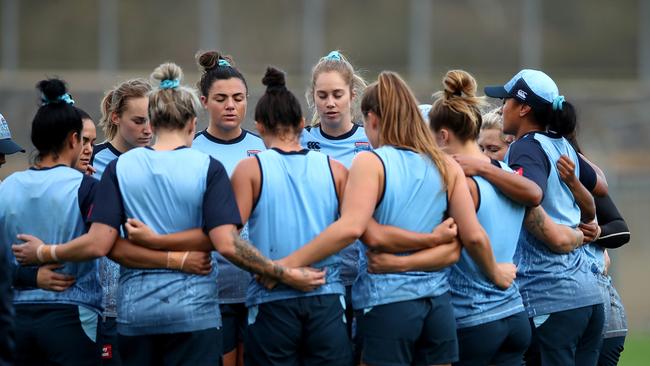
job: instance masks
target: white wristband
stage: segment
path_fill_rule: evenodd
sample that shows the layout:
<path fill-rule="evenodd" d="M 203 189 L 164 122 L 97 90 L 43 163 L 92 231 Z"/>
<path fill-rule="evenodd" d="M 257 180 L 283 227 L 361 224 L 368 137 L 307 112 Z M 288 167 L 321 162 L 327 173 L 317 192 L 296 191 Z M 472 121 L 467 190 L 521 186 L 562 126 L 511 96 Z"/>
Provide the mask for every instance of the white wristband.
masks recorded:
<path fill-rule="evenodd" d="M 54 262 L 59 262 L 59 260 L 56 254 L 56 252 L 57 246 L 55 245 L 51 247 L 50 254 Z"/>
<path fill-rule="evenodd" d="M 183 267 L 186 260 L 190 252 L 188 251 L 185 252 L 180 265 L 180 270 L 183 270 Z"/>
<path fill-rule="evenodd" d="M 40 264 L 44 262 L 43 257 L 43 256 L 42 252 L 44 248 L 44 244 L 41 244 L 37 249 L 36 254 L 37 258 Z"/>

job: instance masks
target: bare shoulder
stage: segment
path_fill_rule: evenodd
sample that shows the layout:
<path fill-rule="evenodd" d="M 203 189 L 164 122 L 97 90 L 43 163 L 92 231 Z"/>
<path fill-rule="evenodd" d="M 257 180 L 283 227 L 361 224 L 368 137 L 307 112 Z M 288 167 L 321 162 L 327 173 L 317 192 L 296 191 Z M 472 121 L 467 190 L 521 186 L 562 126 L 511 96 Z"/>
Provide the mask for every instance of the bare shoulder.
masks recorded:
<path fill-rule="evenodd" d="M 260 175 L 260 170 L 258 162 L 255 157 L 248 157 L 248 158 L 241 160 L 237 165 L 232 175 L 231 180 L 239 180 L 239 179 L 255 177 Z"/>
<path fill-rule="evenodd" d="M 329 163 L 335 178 L 343 178 L 347 177 L 348 173 L 347 169 L 343 164 L 338 161 L 334 159 L 330 158 Z"/>

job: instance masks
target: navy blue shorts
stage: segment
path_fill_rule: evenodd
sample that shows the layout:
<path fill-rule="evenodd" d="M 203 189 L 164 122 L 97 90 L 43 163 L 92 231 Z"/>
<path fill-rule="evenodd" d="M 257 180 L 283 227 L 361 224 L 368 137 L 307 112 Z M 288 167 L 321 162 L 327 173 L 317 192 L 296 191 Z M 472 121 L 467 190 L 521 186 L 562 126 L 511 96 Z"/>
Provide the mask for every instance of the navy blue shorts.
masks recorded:
<path fill-rule="evenodd" d="M 104 318 L 100 318 L 98 328 L 97 343 L 101 351 L 101 364 L 105 366 L 118 366 L 122 365 L 119 351 L 119 347 L 116 317 L 106 317 Z"/>
<path fill-rule="evenodd" d="M 459 359 L 454 365 L 510 365 L 522 366 L 524 354 L 531 343 L 531 331 L 527 314 L 523 311 L 502 319 L 475 326 L 458 329 Z"/>
<path fill-rule="evenodd" d="M 624 345 L 626 336 L 615 337 L 607 338 L 603 339 L 603 343 L 599 355 L 598 366 L 615 366 L 619 363 L 620 356 L 624 349 Z"/>
<path fill-rule="evenodd" d="M 97 318 L 95 313 L 94 327 L 89 327 L 84 328 L 81 320 L 79 306 L 75 305 L 53 304 L 30 304 L 28 305 L 16 305 L 16 365 L 98 365 L 100 361 L 99 347 L 92 338 L 96 337 Z M 94 328 L 95 334 L 89 334 L 92 330 Z"/>
<path fill-rule="evenodd" d="M 532 340 L 531 345 L 525 356 L 526 365 L 596 365 L 602 343 L 604 322 L 604 310 L 603 303 L 580 308 L 563 311 L 550 314 L 543 322 L 536 327 L 534 318 L 529 319 L 532 331 Z"/>
<path fill-rule="evenodd" d="M 449 293 L 446 293 L 437 297 L 412 300 L 376 306 L 357 314 L 358 333 L 357 345 L 361 352 L 361 359 L 364 363 L 377 366 L 386 365 L 420 365 L 447 364 L 458 360 L 458 349 L 455 319 Z"/>
<path fill-rule="evenodd" d="M 306 366 L 315 365 L 352 365 L 351 343 L 349 339 L 344 321 L 344 300 L 342 295 L 320 295 L 275 301 L 249 307 L 249 319 L 244 339 L 244 358 L 245 364 L 251 366 L 302 365 Z"/>
<path fill-rule="evenodd" d="M 247 309 L 244 303 L 235 303 L 231 304 L 220 304 L 221 317 L 222 321 L 222 330 L 223 354 L 226 354 L 236 349 L 239 343 L 243 343 L 243 336 L 247 320 Z"/>
<path fill-rule="evenodd" d="M 216 327 L 204 330 L 179 333 L 130 336 L 119 335 L 120 351 L 123 365 L 143 366 L 172 365 L 221 365 L 222 361 L 221 338 L 221 330 Z"/>
<path fill-rule="evenodd" d="M 345 300 L 346 306 L 345 313 L 346 323 L 346 327 L 348 332 L 348 336 L 352 339 L 354 338 L 356 332 L 354 328 L 355 328 L 354 312 L 352 305 L 352 285 L 344 287 L 346 288 Z"/>

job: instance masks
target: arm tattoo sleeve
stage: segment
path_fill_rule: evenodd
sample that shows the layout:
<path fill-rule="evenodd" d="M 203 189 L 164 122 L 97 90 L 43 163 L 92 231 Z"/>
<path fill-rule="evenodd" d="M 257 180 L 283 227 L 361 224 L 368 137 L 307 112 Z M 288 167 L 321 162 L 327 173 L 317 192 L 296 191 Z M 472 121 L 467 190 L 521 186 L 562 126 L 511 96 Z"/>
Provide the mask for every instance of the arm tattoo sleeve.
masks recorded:
<path fill-rule="evenodd" d="M 241 238 L 236 230 L 232 230 L 232 234 L 234 243 L 235 251 L 234 257 L 228 259 L 240 267 L 248 271 L 263 275 L 266 275 L 278 280 L 282 279 L 285 268 L 276 264 L 264 256 L 253 246 L 247 241 Z"/>
<path fill-rule="evenodd" d="M 545 218 L 541 211 L 541 210 L 533 208 L 530 212 L 526 221 L 528 222 L 527 228 L 532 231 L 535 236 L 541 238 L 546 237 L 544 220 Z"/>

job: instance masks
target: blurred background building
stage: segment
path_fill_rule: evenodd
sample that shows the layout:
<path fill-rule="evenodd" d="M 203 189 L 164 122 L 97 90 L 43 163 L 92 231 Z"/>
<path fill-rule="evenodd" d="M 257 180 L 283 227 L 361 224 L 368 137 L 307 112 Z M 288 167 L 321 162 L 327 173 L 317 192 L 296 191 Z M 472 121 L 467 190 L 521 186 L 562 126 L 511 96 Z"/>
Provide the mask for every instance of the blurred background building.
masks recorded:
<path fill-rule="evenodd" d="M 407 79 L 421 102 L 428 102 L 447 69 L 462 68 L 474 74 L 481 87 L 506 81 L 521 68 L 541 68 L 553 77 L 568 100 L 577 105 L 581 127 L 580 140 L 587 155 L 607 173 L 610 191 L 632 231 L 632 243 L 613 252 L 612 274 L 626 304 L 632 334 L 650 334 L 650 246 L 646 244 L 650 235 L 650 144 L 650 1 L 646 0 L 320 0 L 284 0 L 262 1 L 238 0 L 0 0 L 0 111 L 9 122 L 15 140 L 28 149 L 28 154 L 11 155 L 0 173 L 0 178 L 27 166 L 30 151 L 29 128 L 39 100 L 33 85 L 42 78 L 55 75 L 65 79 L 78 105 L 99 119 L 99 102 L 105 90 L 120 81 L 135 76 L 146 77 L 161 62 L 174 61 L 185 69 L 185 84 L 195 84 L 199 75 L 193 56 L 200 49 L 216 49 L 232 55 L 251 86 L 250 111 L 262 91 L 260 80 L 267 64 L 277 66 L 288 72 L 288 85 L 299 97 L 305 93 L 313 63 L 332 49 L 341 49 L 371 82 L 381 70 L 395 70 Z M 252 127 L 250 112 L 247 127 Z"/>

